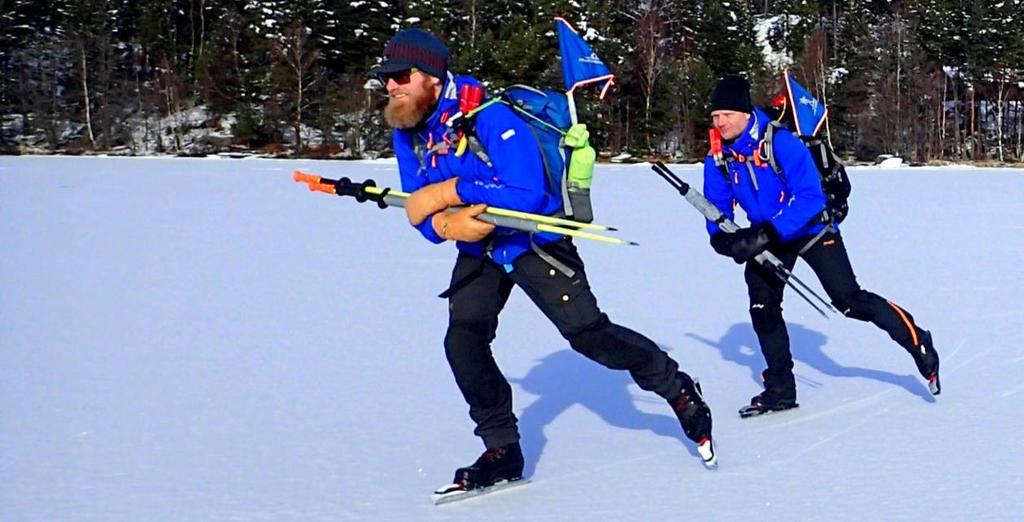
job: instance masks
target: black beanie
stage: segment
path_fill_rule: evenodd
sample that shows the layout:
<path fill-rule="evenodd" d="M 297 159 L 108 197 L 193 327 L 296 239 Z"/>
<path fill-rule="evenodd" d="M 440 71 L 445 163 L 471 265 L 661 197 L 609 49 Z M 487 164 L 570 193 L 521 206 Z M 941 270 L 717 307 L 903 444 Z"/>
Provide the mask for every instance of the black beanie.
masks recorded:
<path fill-rule="evenodd" d="M 746 79 L 736 75 L 729 75 L 724 77 L 719 81 L 711 95 L 711 111 L 725 110 L 749 113 L 753 113 L 753 107 L 750 95 L 750 85 Z"/>
<path fill-rule="evenodd" d="M 448 68 L 450 56 L 449 51 L 443 42 L 430 32 L 422 29 L 413 28 L 404 30 L 396 34 L 388 43 L 384 52 L 385 59 L 381 64 L 372 70 L 370 74 L 377 75 L 398 72 L 415 67 L 432 76 L 444 78 Z"/>

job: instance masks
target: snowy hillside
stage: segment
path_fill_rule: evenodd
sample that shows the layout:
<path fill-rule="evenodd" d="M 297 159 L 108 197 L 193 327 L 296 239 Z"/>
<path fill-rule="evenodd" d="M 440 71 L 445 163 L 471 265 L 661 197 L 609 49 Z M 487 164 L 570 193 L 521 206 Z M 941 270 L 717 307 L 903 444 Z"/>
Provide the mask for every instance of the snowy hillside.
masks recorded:
<path fill-rule="evenodd" d="M 943 395 L 932 399 L 907 354 L 871 325 L 837 317 L 826 321 L 791 293 L 786 296 L 801 408 L 777 416 L 740 420 L 735 411 L 757 392 L 763 364 L 747 314 L 741 267 L 711 252 L 700 216 L 644 165 L 598 167 L 594 196 L 598 221 L 618 227 L 638 248 L 578 242 L 600 305 L 615 321 L 639 330 L 663 345 L 690 373 L 700 377 L 714 416 L 720 469 L 705 471 L 665 403 L 633 385 L 628 375 L 605 370 L 574 353 L 521 292 L 513 292 L 494 343 L 495 355 L 513 386 L 531 485 L 449 506 L 431 506 L 429 493 L 482 451 L 443 356 L 446 303 L 435 296 L 447 285 L 455 247 L 430 245 L 405 223 L 404 214 L 308 191 L 289 179 L 294 168 L 396 186 L 398 174 L 391 162 L 0 157 L 0 521 L 100 520 L 667 520 L 1013 520 L 1024 510 L 1024 449 L 1021 443 L 1024 352 L 1021 257 L 1024 252 L 1024 170 L 852 168 L 851 216 L 842 228 L 861 284 L 907 307 L 934 335 L 942 361 Z M 681 177 L 700 187 L 697 166 L 675 166 Z M 795 272 L 819 288 L 805 264 Z"/>

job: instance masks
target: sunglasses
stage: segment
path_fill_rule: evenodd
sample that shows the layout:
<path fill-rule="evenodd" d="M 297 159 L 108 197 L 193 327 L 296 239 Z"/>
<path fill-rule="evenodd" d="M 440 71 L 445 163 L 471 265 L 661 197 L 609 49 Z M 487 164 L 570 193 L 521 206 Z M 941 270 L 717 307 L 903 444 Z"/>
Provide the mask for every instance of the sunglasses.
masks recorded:
<path fill-rule="evenodd" d="M 400 85 L 404 85 L 410 82 L 412 73 L 418 72 L 417 68 L 414 67 L 409 69 L 400 71 L 378 74 L 378 78 L 385 86 L 390 79 Z"/>

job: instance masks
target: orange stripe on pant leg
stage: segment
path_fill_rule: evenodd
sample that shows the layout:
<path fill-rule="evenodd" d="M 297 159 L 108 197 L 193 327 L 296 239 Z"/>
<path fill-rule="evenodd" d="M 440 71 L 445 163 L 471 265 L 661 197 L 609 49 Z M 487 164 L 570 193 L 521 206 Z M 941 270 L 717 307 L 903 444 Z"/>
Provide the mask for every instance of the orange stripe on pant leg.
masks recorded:
<path fill-rule="evenodd" d="M 886 301 L 898 314 L 907 327 L 910 332 L 912 336 L 913 346 L 918 346 L 919 342 L 917 337 L 916 330 L 908 318 L 903 310 L 894 303 L 890 301 Z"/>

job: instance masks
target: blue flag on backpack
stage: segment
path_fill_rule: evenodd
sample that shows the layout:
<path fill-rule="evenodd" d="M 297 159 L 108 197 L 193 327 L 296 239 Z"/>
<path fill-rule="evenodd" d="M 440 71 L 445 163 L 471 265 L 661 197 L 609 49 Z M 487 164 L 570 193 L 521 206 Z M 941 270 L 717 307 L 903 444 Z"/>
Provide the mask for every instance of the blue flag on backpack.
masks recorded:
<path fill-rule="evenodd" d="M 812 137 L 816 135 L 826 120 L 828 111 L 824 104 L 818 100 L 812 95 L 792 77 L 787 70 L 784 74 L 786 89 L 795 122 L 795 130 L 800 137 Z"/>
<path fill-rule="evenodd" d="M 614 76 L 603 62 L 568 22 L 564 18 L 556 17 L 555 22 L 558 33 L 562 70 L 566 91 L 571 93 L 578 87 L 591 84 L 597 84 L 601 90 L 600 97 L 602 99 L 613 82 Z"/>

